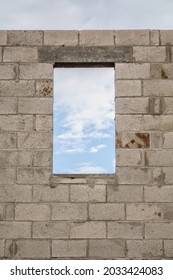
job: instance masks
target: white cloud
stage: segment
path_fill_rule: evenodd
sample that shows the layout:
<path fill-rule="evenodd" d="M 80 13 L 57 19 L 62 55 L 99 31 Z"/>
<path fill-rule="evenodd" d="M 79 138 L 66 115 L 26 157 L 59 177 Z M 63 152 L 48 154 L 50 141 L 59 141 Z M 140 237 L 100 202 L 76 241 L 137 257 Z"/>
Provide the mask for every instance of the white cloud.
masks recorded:
<path fill-rule="evenodd" d="M 64 146 L 64 148 L 62 145 L 60 149 L 57 149 L 59 150 L 55 152 L 55 155 L 58 155 L 64 153 L 68 153 L 70 154 L 75 153 L 75 154 L 84 152 L 85 151 L 82 147 L 78 146 L 80 147 L 74 147 L 71 145 L 69 145 L 69 147 Z"/>
<path fill-rule="evenodd" d="M 86 139 L 90 139 L 97 138 L 95 139 L 104 138 L 109 138 L 110 136 L 110 134 L 101 132 L 94 131 L 87 134 L 81 133 L 75 134 L 76 130 L 74 132 L 72 131 L 66 133 L 60 134 L 54 137 L 54 140 L 55 142 L 60 140 L 62 141 L 64 141 L 62 140 L 67 141 L 68 138 L 71 141 L 75 140 L 76 141 L 77 139 L 81 139 L 81 141 L 82 141 Z"/>
<path fill-rule="evenodd" d="M 82 163 L 79 167 L 72 169 L 68 169 L 64 170 L 65 172 L 73 174 L 94 174 L 107 173 L 107 170 L 104 168 L 100 166 L 96 166 L 89 162 L 84 162 L 86 163 Z"/>
<path fill-rule="evenodd" d="M 56 154 L 71 153 L 82 153 L 86 151 L 85 142 L 80 139 L 81 138 L 77 138 L 71 139 L 73 138 L 68 138 L 68 137 L 64 139 L 57 139 L 59 137 L 56 137 L 56 139 L 54 142 L 54 147 L 56 146 L 55 151 L 56 149 Z M 55 145 L 57 144 L 57 146 Z"/>
<path fill-rule="evenodd" d="M 70 151 L 73 152 L 77 151 L 82 152 L 86 151 L 88 143 L 95 139 L 104 139 L 113 137 L 114 133 L 114 119 L 115 115 L 114 106 L 114 73 L 113 69 L 106 68 L 76 69 L 75 68 L 71 69 L 66 68 L 64 69 L 55 69 L 55 96 L 54 101 L 55 123 L 60 125 L 59 133 L 55 138 L 55 142 L 58 141 L 60 150 L 66 153 Z M 91 149 L 91 153 L 97 150 Z"/>
<path fill-rule="evenodd" d="M 101 145 L 94 146 L 90 148 L 89 152 L 92 153 L 96 153 L 100 150 L 106 147 L 106 145 L 104 144 L 99 144 Z"/>

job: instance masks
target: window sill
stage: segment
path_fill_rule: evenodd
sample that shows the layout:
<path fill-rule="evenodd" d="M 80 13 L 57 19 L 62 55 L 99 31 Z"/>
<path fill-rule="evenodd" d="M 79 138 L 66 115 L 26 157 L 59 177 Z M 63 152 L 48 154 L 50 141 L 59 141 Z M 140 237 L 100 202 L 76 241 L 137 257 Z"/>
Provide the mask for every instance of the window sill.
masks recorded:
<path fill-rule="evenodd" d="M 114 172 L 114 174 L 54 174 L 50 176 L 50 187 L 53 188 L 60 184 L 79 184 L 98 185 L 111 185 L 117 185 L 117 176 Z"/>

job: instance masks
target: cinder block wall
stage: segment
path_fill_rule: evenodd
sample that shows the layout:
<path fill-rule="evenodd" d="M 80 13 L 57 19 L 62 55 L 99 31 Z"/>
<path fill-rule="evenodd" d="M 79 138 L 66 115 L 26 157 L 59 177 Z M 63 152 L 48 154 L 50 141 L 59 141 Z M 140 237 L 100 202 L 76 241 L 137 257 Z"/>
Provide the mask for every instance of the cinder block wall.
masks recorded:
<path fill-rule="evenodd" d="M 0 31 L 0 258 L 27 259 L 54 259 L 58 258 L 91 259 L 168 259 L 173 258 L 173 54 L 173 31 L 143 30 L 109 30 L 105 31 Z M 115 65 L 116 95 L 117 170 L 115 175 L 102 175 L 94 176 L 84 175 L 79 177 L 71 176 L 67 177 L 52 175 L 52 124 L 53 102 L 53 67 L 63 64 L 67 65 L 74 65 L 84 63 L 103 65 L 108 64 Z"/>

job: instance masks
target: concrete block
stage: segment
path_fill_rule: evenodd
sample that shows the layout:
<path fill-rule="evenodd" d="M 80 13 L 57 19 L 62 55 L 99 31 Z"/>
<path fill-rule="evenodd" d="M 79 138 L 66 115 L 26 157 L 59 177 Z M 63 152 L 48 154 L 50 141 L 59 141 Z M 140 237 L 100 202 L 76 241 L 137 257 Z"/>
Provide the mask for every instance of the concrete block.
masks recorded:
<path fill-rule="evenodd" d="M 127 255 L 128 259 L 143 259 L 147 260 L 152 259 L 161 258 L 163 253 L 162 246 L 162 241 L 160 240 L 142 240 L 140 241 L 137 240 L 133 241 L 127 241 L 127 249 L 128 253 Z"/>
<path fill-rule="evenodd" d="M 87 184 L 89 184 L 89 186 L 98 185 L 105 185 L 114 184 L 116 181 L 116 176 L 113 172 L 113 174 L 104 174 L 100 175 L 100 179 L 96 174 L 96 178 L 95 179 L 93 175 L 93 179 L 92 176 L 87 178 Z"/>
<path fill-rule="evenodd" d="M 47 30 L 49 31 L 44 31 L 44 45 L 62 46 L 74 46 L 78 45 L 78 31 L 74 30 Z"/>
<path fill-rule="evenodd" d="M 4 150 L 0 150 L 0 168 L 5 167 L 13 167 L 14 165 L 14 168 L 17 164 L 17 158 L 18 156 L 17 151 L 10 151 Z"/>
<path fill-rule="evenodd" d="M 173 256 L 173 240 L 164 240 L 164 253 L 165 257 L 170 258 L 172 258 Z"/>
<path fill-rule="evenodd" d="M 9 97 L 24 96 L 22 97 L 33 96 L 35 92 L 35 88 L 34 81 L 0 81 L 0 96 Z"/>
<path fill-rule="evenodd" d="M 22 203 L 15 205 L 15 220 L 26 220 L 24 221 L 31 220 L 49 220 L 50 218 L 50 209 L 49 205 L 45 204 L 20 204 Z"/>
<path fill-rule="evenodd" d="M 52 220 L 84 220 L 82 221 L 87 220 L 87 204 L 81 203 L 57 203 L 59 204 L 54 204 L 50 207 L 52 207 Z"/>
<path fill-rule="evenodd" d="M 142 202 L 143 198 L 143 187 L 139 185 L 134 185 L 130 186 L 126 185 L 114 186 L 116 185 L 112 185 L 107 187 L 107 201 L 110 202 Z"/>
<path fill-rule="evenodd" d="M 114 41 L 113 30 L 81 30 L 79 34 L 79 44 L 85 46 L 112 46 L 114 45 Z"/>
<path fill-rule="evenodd" d="M 116 101 L 116 113 L 119 114 L 139 114 L 144 114 L 148 113 L 148 107 L 149 99 L 147 98 L 140 98 L 136 97 L 132 98 L 128 98 L 124 97 L 126 98 L 117 98 Z"/>
<path fill-rule="evenodd" d="M 164 115 L 166 116 L 162 116 L 162 122 L 161 123 L 163 132 L 164 131 L 172 131 L 173 129 L 173 115 L 166 115 L 168 116 Z"/>
<path fill-rule="evenodd" d="M 118 80 L 117 79 L 115 88 L 116 92 L 116 96 L 119 97 L 132 97 L 141 96 L 142 94 L 142 90 L 141 81 L 139 80 Z"/>
<path fill-rule="evenodd" d="M 147 186 L 155 186 L 160 187 L 164 185 L 165 184 L 164 179 L 165 181 L 165 175 L 161 167 L 153 167 L 152 170 L 152 179 L 149 185 Z"/>
<path fill-rule="evenodd" d="M 145 226 L 145 238 L 148 239 L 173 239 L 173 223 L 171 222 L 162 222 L 158 223 L 147 223 Z"/>
<path fill-rule="evenodd" d="M 49 259 L 50 257 L 50 241 L 48 240 L 7 240 L 6 245 L 5 253 L 7 258 L 9 259 L 13 258 L 14 259 Z"/>
<path fill-rule="evenodd" d="M 46 98 L 19 98 L 18 105 L 18 113 L 25 114 L 40 114 L 51 115 L 53 111 L 53 102 L 51 98 L 50 99 Z"/>
<path fill-rule="evenodd" d="M 15 184 L 11 186 L 7 185 L 4 185 L 0 186 L 0 202 L 5 202 L 3 203 L 12 202 L 31 202 L 32 198 L 32 186 L 24 185 L 15 185 Z"/>
<path fill-rule="evenodd" d="M 30 167 L 32 166 L 32 162 L 33 158 L 32 151 L 28 150 L 20 150 L 19 152 L 18 150 L 17 159 L 17 166 L 20 167 L 18 166 L 23 167 Z"/>
<path fill-rule="evenodd" d="M 36 150 L 33 156 L 33 166 L 37 166 L 37 167 L 41 166 L 45 166 L 50 167 L 52 166 L 52 151 L 50 150 L 38 150 L 37 152 Z"/>
<path fill-rule="evenodd" d="M 1 204 L 0 205 L 0 221 L 5 220 L 5 205 Z"/>
<path fill-rule="evenodd" d="M 146 96 L 173 96 L 173 80 L 146 80 L 148 81 L 143 81 L 143 95 Z"/>
<path fill-rule="evenodd" d="M 16 131 L 14 132 L 23 131 L 32 131 L 34 128 L 34 117 L 29 115 L 30 116 L 24 115 L 5 115 L 7 116 L 1 115 L 0 120 L 0 130 L 2 134 L 2 131 L 7 131 L 11 132 Z"/>
<path fill-rule="evenodd" d="M 19 132 L 18 135 L 18 148 L 21 149 L 50 149 L 52 144 L 52 136 L 50 132 L 30 132 L 32 133 Z M 40 155 L 35 155 L 38 156 Z"/>
<path fill-rule="evenodd" d="M 75 222 L 71 224 L 70 238 L 74 239 L 78 239 L 99 238 L 106 238 L 106 223 L 101 221 L 91 221 L 87 222 Z"/>
<path fill-rule="evenodd" d="M 146 131 L 160 131 L 161 128 L 162 130 L 162 116 L 155 115 L 151 116 L 153 115 L 144 115 L 143 118 L 143 130 Z"/>
<path fill-rule="evenodd" d="M 165 62 L 172 63 L 173 61 L 172 55 L 173 53 L 173 47 L 172 47 L 168 44 L 166 48 L 167 52 L 167 61 Z"/>
<path fill-rule="evenodd" d="M 156 167 L 156 166 L 160 167 L 165 166 L 172 166 L 173 164 L 173 151 L 165 150 L 155 150 L 151 151 L 145 151 L 144 157 L 145 165 L 147 166 L 151 166 Z"/>
<path fill-rule="evenodd" d="M 173 115 L 169 115 L 155 116 L 150 116 L 144 115 L 143 117 L 144 123 L 143 121 L 144 129 L 144 130 L 149 131 L 158 131 L 162 130 L 163 131 L 172 131 L 173 129 Z"/>
<path fill-rule="evenodd" d="M 52 257 L 61 258 L 82 258 L 86 257 L 87 251 L 87 241 L 85 240 L 53 240 L 52 243 Z"/>
<path fill-rule="evenodd" d="M 153 169 L 153 173 L 152 178 L 153 176 L 151 184 L 152 185 L 160 187 L 164 185 L 164 180 L 165 174 L 164 176 L 162 168 L 158 167 L 154 167 Z"/>
<path fill-rule="evenodd" d="M 164 167 L 163 169 L 162 167 L 163 175 L 163 180 L 164 178 L 163 182 L 165 185 L 169 185 L 173 184 L 173 177 L 172 176 L 173 172 L 173 168 L 171 167 Z"/>
<path fill-rule="evenodd" d="M 31 238 L 31 223 L 29 222 L 22 222 L 2 221 L 4 222 L 0 222 L 0 234 L 1 238 L 9 239 L 11 238 L 15 239 L 20 238 Z"/>
<path fill-rule="evenodd" d="M 166 47 L 154 47 L 146 46 L 148 47 L 143 47 L 139 46 L 141 47 L 133 47 L 135 61 L 138 62 L 166 62 Z"/>
<path fill-rule="evenodd" d="M 0 258 L 4 258 L 4 240 L 0 240 Z M 1 35 L 0 34 L 0 36 L 1 36 Z"/>
<path fill-rule="evenodd" d="M 149 45 L 149 30 L 116 30 L 114 31 L 115 37 L 115 41 L 116 45 Z"/>
<path fill-rule="evenodd" d="M 10 221 L 14 220 L 14 204 L 12 203 L 8 203 L 10 204 L 6 204 L 5 207 L 5 220 L 10 220 L 8 221 L 12 220 Z"/>
<path fill-rule="evenodd" d="M 125 241 L 121 240 L 109 240 L 103 239 L 99 240 L 93 239 L 95 240 L 89 240 L 89 257 L 91 257 L 93 259 L 113 259 L 118 258 L 125 257 Z"/>
<path fill-rule="evenodd" d="M 7 43 L 7 31 L 4 30 L 0 30 L 0 45 L 6 45 Z"/>
<path fill-rule="evenodd" d="M 36 131 L 52 131 L 53 129 L 53 117 L 48 115 L 36 115 Z"/>
<path fill-rule="evenodd" d="M 20 65 L 20 73 L 19 75 L 20 79 L 24 79 L 28 80 L 33 79 L 52 79 L 53 77 L 53 66 L 52 64 L 44 63 L 34 63 L 30 64 Z"/>
<path fill-rule="evenodd" d="M 173 31 L 171 30 L 162 30 L 161 29 L 160 34 L 161 45 L 164 45 L 171 44 L 172 46 L 173 42 Z"/>
<path fill-rule="evenodd" d="M 33 156 L 34 152 L 30 150 L 19 150 L 18 153 L 17 162 L 17 166 L 20 167 L 32 167 L 33 160 Z"/>
<path fill-rule="evenodd" d="M 20 46 L 27 46 L 25 45 L 33 46 L 42 45 L 43 41 L 43 33 L 42 31 L 32 30 L 16 30 L 14 31 L 8 31 L 8 43 L 9 45 Z"/>
<path fill-rule="evenodd" d="M 104 185 L 95 185 L 91 187 L 90 185 L 84 184 L 86 185 L 82 185 L 78 184 L 80 185 L 71 185 L 70 188 L 70 201 L 73 202 L 105 202 L 106 200 L 106 186 Z"/>
<path fill-rule="evenodd" d="M 117 175 L 118 184 L 126 185 L 136 184 L 136 185 L 140 184 L 144 185 L 145 184 L 149 184 L 151 181 L 152 175 L 151 170 L 146 168 L 128 167 L 117 167 L 116 173 Z"/>
<path fill-rule="evenodd" d="M 173 146 L 173 132 L 167 132 L 163 134 L 163 147 L 166 148 L 171 148 L 172 150 Z"/>
<path fill-rule="evenodd" d="M 142 163 L 142 158 L 141 151 L 137 150 L 120 149 L 117 149 L 116 154 L 116 166 L 140 166 Z"/>
<path fill-rule="evenodd" d="M 156 79 L 160 79 L 167 80 L 168 84 L 169 83 L 167 79 L 172 79 L 173 77 L 173 64 L 171 63 L 162 63 L 156 64 L 158 63 L 152 63 L 150 68 L 151 74 L 151 78 Z M 160 82 L 159 80 L 158 82 Z"/>
<path fill-rule="evenodd" d="M 49 178 L 51 174 L 52 171 L 51 168 L 41 167 L 43 168 L 34 167 L 36 168 L 18 168 L 17 171 L 17 183 L 20 184 L 41 184 L 39 185 L 45 184 L 49 184 Z"/>
<path fill-rule="evenodd" d="M 142 116 L 140 115 L 117 115 L 116 118 L 116 128 L 117 132 L 130 131 L 142 131 L 143 125 L 142 120 Z"/>
<path fill-rule="evenodd" d="M 104 204 L 105 203 L 101 203 L 97 204 L 90 204 L 89 207 L 89 218 L 92 220 L 123 220 L 125 217 L 125 209 L 124 204 L 119 204 L 121 203 L 116 204 L 112 203 L 108 203 Z"/>
<path fill-rule="evenodd" d="M 163 204 L 162 202 L 161 206 L 162 206 L 163 217 L 165 220 L 169 220 L 172 221 L 173 213 L 173 207 L 172 209 L 173 204 L 171 203 L 165 203 Z"/>
<path fill-rule="evenodd" d="M 126 98 L 117 98 L 116 101 L 116 113 L 119 114 L 139 114 L 146 114 L 148 113 L 149 99 L 147 98 L 141 98 L 135 97 L 132 99 L 133 98 L 128 98 L 124 97 Z"/>
<path fill-rule="evenodd" d="M 172 221 L 173 213 L 173 204 L 171 203 L 161 203 L 160 206 L 161 210 L 162 209 L 161 213 L 162 212 L 161 214 L 163 219 L 166 220 Z"/>
<path fill-rule="evenodd" d="M 6 185 L 10 184 L 14 184 L 16 181 L 16 172 L 15 168 L 0 168 L 0 185 L 2 185 L 6 184 Z"/>
<path fill-rule="evenodd" d="M 142 239 L 143 237 L 143 226 L 141 223 L 131 222 L 108 222 L 108 238 L 116 238 L 125 239 Z"/>
<path fill-rule="evenodd" d="M 43 81 L 36 81 L 36 96 L 39 97 L 48 97 L 53 96 L 53 81 L 51 80 L 47 80 Z"/>
<path fill-rule="evenodd" d="M 17 99 L 15 98 L 10 98 L 0 97 L 0 115 L 3 114 L 17 114 Z"/>
<path fill-rule="evenodd" d="M 69 238 L 70 230 L 70 226 L 69 222 L 62 222 L 58 221 L 54 222 L 50 221 L 51 222 L 45 222 L 41 221 L 43 222 L 33 222 L 33 238 L 39 238 L 58 239 L 67 239 Z"/>
<path fill-rule="evenodd" d="M 32 166 L 32 162 L 33 158 L 32 151 L 28 150 L 21 150 L 19 151 L 18 149 L 17 158 L 17 162 L 16 166 L 25 167 L 30 167 Z"/>
<path fill-rule="evenodd" d="M 165 108 L 164 99 L 161 97 L 151 97 L 149 98 L 148 107 L 148 113 L 152 115 L 160 115 L 164 113 Z"/>
<path fill-rule="evenodd" d="M 20 167 L 30 167 L 32 166 L 33 156 L 32 151 L 28 150 L 20 150 L 20 151 L 18 150 L 17 166 Z"/>
<path fill-rule="evenodd" d="M 161 204 L 154 204 L 141 203 L 137 204 L 127 204 L 126 207 L 126 216 L 127 220 L 140 220 L 138 221 L 145 220 L 163 220 L 164 213 Z"/>
<path fill-rule="evenodd" d="M 37 52 L 37 48 L 35 47 L 30 48 L 28 47 L 5 47 L 4 49 L 3 58 L 3 62 L 37 62 L 38 57 Z"/>
<path fill-rule="evenodd" d="M 0 64 L 0 80 L 4 80 L 15 79 L 16 75 L 16 68 L 14 64 Z"/>
<path fill-rule="evenodd" d="M 160 31 L 158 30 L 151 30 L 150 33 L 150 44 L 153 45 L 158 46 L 160 43 Z"/>
<path fill-rule="evenodd" d="M 43 186 L 37 185 L 33 186 L 33 201 L 36 202 L 68 202 L 69 200 L 69 186 L 65 184 L 64 185 L 60 185 L 55 187 L 56 188 L 50 188 L 50 186 Z"/>
<path fill-rule="evenodd" d="M 148 133 L 135 133 L 127 132 L 123 132 L 121 133 L 117 133 L 116 140 L 117 148 L 138 149 L 142 149 L 149 148 L 150 146 L 150 134 Z"/>
<path fill-rule="evenodd" d="M 151 135 L 151 148 L 156 149 L 163 148 L 163 133 L 161 132 L 152 132 Z"/>
<path fill-rule="evenodd" d="M 171 186 L 166 186 L 156 187 L 158 186 L 153 187 L 149 187 L 145 186 L 144 189 L 144 200 L 147 202 L 173 202 L 173 186 L 169 185 Z"/>
<path fill-rule="evenodd" d="M 101 178 L 99 178 L 96 176 L 95 180 L 93 175 L 93 179 L 92 176 L 87 178 L 87 185 L 88 183 L 91 187 L 94 183 L 94 185 L 105 185 L 114 184 L 116 182 L 116 178 L 115 174 L 107 174 L 109 175 L 103 174 L 104 175 L 99 177 Z"/>
<path fill-rule="evenodd" d="M 150 64 L 148 63 L 139 64 L 137 63 L 117 63 L 115 67 L 116 79 L 148 79 L 150 76 Z"/>

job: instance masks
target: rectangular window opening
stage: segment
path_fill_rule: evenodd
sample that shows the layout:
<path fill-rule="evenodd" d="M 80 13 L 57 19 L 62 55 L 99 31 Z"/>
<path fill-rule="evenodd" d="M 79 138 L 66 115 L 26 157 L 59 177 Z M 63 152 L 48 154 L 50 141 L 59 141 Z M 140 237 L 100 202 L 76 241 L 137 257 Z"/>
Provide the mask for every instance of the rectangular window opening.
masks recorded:
<path fill-rule="evenodd" d="M 114 87 L 115 83 L 114 67 L 102 67 L 94 66 L 88 67 L 58 67 L 54 68 L 54 104 L 53 131 L 54 135 L 53 139 L 53 174 L 110 174 L 115 173 L 115 91 Z"/>

